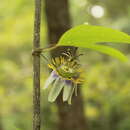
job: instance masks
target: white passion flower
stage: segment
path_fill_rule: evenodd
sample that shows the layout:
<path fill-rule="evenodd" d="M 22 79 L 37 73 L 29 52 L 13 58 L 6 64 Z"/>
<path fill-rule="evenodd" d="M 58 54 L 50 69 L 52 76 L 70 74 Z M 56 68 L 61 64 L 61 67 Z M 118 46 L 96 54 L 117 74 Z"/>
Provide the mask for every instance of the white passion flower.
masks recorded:
<path fill-rule="evenodd" d="M 78 64 L 77 56 L 72 56 L 68 51 L 66 54 L 65 52 L 66 57 L 63 56 L 57 57 L 53 59 L 52 60 L 50 64 L 48 64 L 49 68 L 53 69 L 49 77 L 46 81 L 45 84 L 44 89 L 48 88 L 51 84 L 52 86 L 52 87 L 49 93 L 48 100 L 48 101 L 53 102 L 54 102 L 62 90 L 63 88 L 63 102 L 66 101 L 68 101 L 68 104 L 71 104 L 71 99 L 74 92 L 77 97 L 77 86 L 83 82 L 83 78 L 81 76 L 81 71 L 80 64 Z"/>

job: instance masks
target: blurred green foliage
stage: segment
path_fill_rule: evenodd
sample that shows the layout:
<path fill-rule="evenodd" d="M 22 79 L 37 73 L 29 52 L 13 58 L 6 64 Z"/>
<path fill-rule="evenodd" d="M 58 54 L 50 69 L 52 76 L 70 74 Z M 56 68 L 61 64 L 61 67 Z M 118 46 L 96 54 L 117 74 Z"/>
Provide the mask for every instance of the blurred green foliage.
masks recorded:
<path fill-rule="evenodd" d="M 31 53 L 32 47 L 33 25 L 33 19 L 34 5 L 33 1 L 29 0 L 23 0 L 11 1 L 7 0 L 5 1 L 1 1 L 0 8 L 0 49 L 1 47 L 0 56 L 0 105 L 1 103 L 0 112 L 0 126 L 4 130 L 30 130 L 32 126 L 32 64 Z M 130 130 L 130 95 L 129 91 L 130 81 L 130 60 L 127 62 L 128 63 L 121 63 L 114 59 L 89 50 L 87 52 L 84 50 L 79 50 L 85 54 L 81 59 L 85 72 L 86 81 L 82 89 L 84 101 L 84 108 L 86 116 L 89 126 L 92 130 Z M 72 18 L 73 25 L 82 24 L 86 22 L 91 23 L 97 25 L 104 25 L 110 27 L 117 28 L 129 33 L 130 31 L 130 26 L 129 22 L 130 16 L 130 0 L 101 0 L 74 0 L 70 2 L 70 10 Z M 51 104 L 47 102 L 47 92 L 40 91 L 42 96 L 41 114 L 42 119 L 42 123 L 47 124 L 43 127 L 47 130 L 55 130 L 58 121 L 57 112 L 57 107 L 55 104 Z M 104 8 L 105 12 L 104 16 L 100 18 L 95 18 L 91 15 L 90 10 L 94 5 L 100 5 Z M 42 37 L 41 40 L 41 45 L 45 47 L 46 39 L 46 27 L 44 15 L 42 23 L 41 32 Z M 41 64 L 42 71 L 41 72 L 41 88 L 44 84 L 44 81 L 47 77 L 48 74 L 46 64 L 45 66 L 44 60 Z M 129 46 L 113 45 L 125 52 L 130 59 L 130 50 Z M 45 116 L 42 116 L 43 112 Z"/>

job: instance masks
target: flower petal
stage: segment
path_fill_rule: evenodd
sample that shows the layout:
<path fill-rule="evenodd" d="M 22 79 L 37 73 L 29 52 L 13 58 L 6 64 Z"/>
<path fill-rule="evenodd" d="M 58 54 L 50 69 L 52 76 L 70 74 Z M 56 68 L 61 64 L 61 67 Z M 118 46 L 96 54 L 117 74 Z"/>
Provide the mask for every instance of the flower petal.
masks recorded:
<path fill-rule="evenodd" d="M 77 87 L 78 87 L 76 83 L 75 85 L 75 96 L 77 96 Z"/>
<path fill-rule="evenodd" d="M 49 88 L 47 87 L 58 77 L 55 75 L 55 71 L 52 71 L 49 77 L 46 81 L 43 89 Z"/>
<path fill-rule="evenodd" d="M 76 86 L 73 86 L 70 93 L 68 100 L 68 104 L 71 104 L 71 100 Z"/>
<path fill-rule="evenodd" d="M 55 82 L 54 83 L 53 87 L 51 88 L 48 98 L 49 103 L 50 102 L 54 102 L 60 93 L 64 85 L 63 79 L 62 81 L 60 78 L 57 78 Z"/>
<path fill-rule="evenodd" d="M 64 81 L 67 86 L 71 86 L 72 85 L 72 81 L 70 80 L 66 80 Z"/>
<path fill-rule="evenodd" d="M 63 95 L 63 101 L 67 101 L 69 97 L 72 90 L 73 86 L 67 85 L 64 86 Z"/>

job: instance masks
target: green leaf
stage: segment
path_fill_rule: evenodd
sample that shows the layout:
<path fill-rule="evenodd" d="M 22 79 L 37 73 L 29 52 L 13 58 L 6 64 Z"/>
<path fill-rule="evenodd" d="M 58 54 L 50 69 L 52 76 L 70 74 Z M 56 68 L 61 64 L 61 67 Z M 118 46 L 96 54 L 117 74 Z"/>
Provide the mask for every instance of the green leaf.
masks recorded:
<path fill-rule="evenodd" d="M 85 25 L 81 25 L 76 27 L 75 27 L 69 30 L 62 35 L 58 42 L 57 46 L 72 46 L 79 47 L 88 48 L 104 53 L 116 58 L 122 61 L 126 61 L 127 59 L 124 54 L 117 50 L 100 44 L 95 44 L 98 43 L 106 42 L 121 43 L 126 43 L 130 44 L 130 36 L 123 32 L 118 31 L 113 29 L 99 26 Z"/>
<path fill-rule="evenodd" d="M 62 82 L 59 78 L 55 80 L 57 81 L 54 82 L 54 84 L 51 89 L 48 97 L 48 101 L 50 102 L 54 102 L 60 93 L 62 89 L 64 84 Z"/>
<path fill-rule="evenodd" d="M 118 31 L 110 28 L 100 26 L 84 25 L 81 25 L 77 26 L 69 30 L 63 34 L 59 40 L 58 45 L 67 46 L 71 46 L 82 47 L 86 48 L 87 45 L 89 44 L 89 45 L 97 43 L 105 42 L 122 43 L 126 43 L 130 44 L 130 36 L 123 32 Z"/>
<path fill-rule="evenodd" d="M 103 53 L 116 58 L 124 62 L 126 62 L 128 60 L 126 56 L 124 54 L 117 50 L 113 48 L 103 45 L 98 45 L 92 44 L 94 45 L 89 45 L 85 47 L 88 48 L 89 48 Z"/>

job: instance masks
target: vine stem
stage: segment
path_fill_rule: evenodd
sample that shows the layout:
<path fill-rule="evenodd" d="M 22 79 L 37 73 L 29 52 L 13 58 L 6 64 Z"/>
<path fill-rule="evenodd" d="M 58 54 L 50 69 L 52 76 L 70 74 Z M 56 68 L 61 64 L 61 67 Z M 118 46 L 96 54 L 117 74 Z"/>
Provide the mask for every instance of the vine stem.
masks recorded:
<path fill-rule="evenodd" d="M 40 110 L 40 53 L 33 53 L 33 130 L 40 130 L 41 123 Z M 40 29 L 41 13 L 41 0 L 35 0 L 35 11 L 34 24 L 34 28 L 33 43 L 33 50 L 37 50 L 35 49 L 40 48 Z"/>

